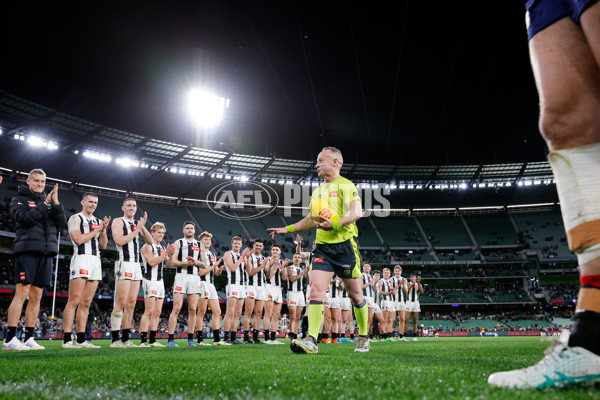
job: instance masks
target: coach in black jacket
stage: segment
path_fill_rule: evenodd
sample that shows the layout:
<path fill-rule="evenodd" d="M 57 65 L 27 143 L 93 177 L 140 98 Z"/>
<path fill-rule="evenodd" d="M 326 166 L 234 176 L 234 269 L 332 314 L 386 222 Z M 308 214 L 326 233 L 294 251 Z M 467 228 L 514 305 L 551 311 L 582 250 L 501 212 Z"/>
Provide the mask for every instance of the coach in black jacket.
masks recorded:
<path fill-rule="evenodd" d="M 2 346 L 2 350 L 40 350 L 45 348 L 36 343 L 33 337 L 33 332 L 39 312 L 40 303 L 44 286 L 51 286 L 52 266 L 52 259 L 58 252 L 58 241 L 57 234 L 66 224 L 64 210 L 58 199 L 58 184 L 46 196 L 44 192 L 46 179 L 46 173 L 40 169 L 34 169 L 30 173 L 25 185 L 19 187 L 17 196 L 12 199 L 10 207 L 11 216 L 16 222 L 16 236 L 13 251 L 15 258 L 15 274 L 16 290 L 15 295 L 8 310 L 7 335 Z M 29 301 L 25 312 L 26 324 L 26 332 L 24 344 L 15 337 L 17 324 L 20 318 L 24 302 L 29 296 Z"/>

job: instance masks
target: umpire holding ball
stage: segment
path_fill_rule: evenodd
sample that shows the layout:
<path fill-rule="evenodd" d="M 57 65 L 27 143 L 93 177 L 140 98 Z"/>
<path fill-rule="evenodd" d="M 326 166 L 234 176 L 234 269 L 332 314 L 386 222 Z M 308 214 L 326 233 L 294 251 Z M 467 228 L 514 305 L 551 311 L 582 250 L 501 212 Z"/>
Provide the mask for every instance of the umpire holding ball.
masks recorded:
<path fill-rule="evenodd" d="M 323 319 L 323 300 L 330 281 L 336 275 L 343 279 L 344 285 L 353 304 L 357 322 L 359 326 L 359 337 L 355 352 L 368 352 L 370 347 L 367 334 L 368 312 L 361 285 L 361 263 L 355 239 L 358 235 L 358 230 L 355 222 L 363 216 L 360 197 L 354 184 L 339 174 L 343 163 L 343 158 L 340 150 L 334 147 L 325 147 L 318 155 L 316 166 L 319 176 L 326 181 L 312 193 L 310 214 L 295 224 L 280 228 L 270 228 L 271 236 L 305 230 L 317 226 L 316 242 L 310 269 L 309 279 L 311 290 L 311 296 L 308 308 L 309 336 L 302 340 L 292 340 L 290 347 L 293 352 L 311 354 L 318 353 L 317 339 Z"/>

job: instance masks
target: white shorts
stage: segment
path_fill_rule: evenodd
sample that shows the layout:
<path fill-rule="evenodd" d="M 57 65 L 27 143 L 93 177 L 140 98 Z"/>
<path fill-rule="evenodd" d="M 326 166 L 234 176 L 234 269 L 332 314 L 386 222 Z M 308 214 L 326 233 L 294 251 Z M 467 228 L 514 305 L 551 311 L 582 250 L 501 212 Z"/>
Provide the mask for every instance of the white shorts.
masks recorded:
<path fill-rule="evenodd" d="M 226 288 L 226 294 L 227 298 L 233 297 L 239 299 L 244 299 L 246 298 L 246 294 L 245 287 L 241 285 L 227 285 Z"/>
<path fill-rule="evenodd" d="M 392 300 L 383 300 L 382 303 L 382 309 L 383 311 L 392 312 L 396 312 L 396 302 Z"/>
<path fill-rule="evenodd" d="M 288 291 L 288 307 L 292 306 L 297 307 L 305 307 L 306 305 L 304 294 L 303 292 L 293 291 Z"/>
<path fill-rule="evenodd" d="M 208 283 L 210 282 L 201 281 L 200 286 L 201 284 L 200 291 L 200 298 L 203 299 L 214 300 L 218 300 L 218 294 L 214 285 L 215 284 Z"/>
<path fill-rule="evenodd" d="M 330 296 L 329 301 L 329 308 L 332 309 L 341 309 L 342 305 L 341 304 L 341 298 L 339 297 L 331 298 Z"/>
<path fill-rule="evenodd" d="M 102 274 L 101 261 L 98 256 L 88 255 L 76 255 L 71 258 L 70 265 L 70 279 L 79 278 L 86 278 L 91 281 L 97 281 L 102 280 Z"/>
<path fill-rule="evenodd" d="M 406 306 L 405 302 L 396 302 L 396 311 L 404 311 L 406 307 Z"/>
<path fill-rule="evenodd" d="M 159 298 L 165 298 L 165 293 L 164 282 L 163 280 L 157 281 L 152 281 L 144 279 L 143 278 L 142 285 L 145 299 L 146 298 L 154 297 Z"/>
<path fill-rule="evenodd" d="M 174 293 L 193 294 L 198 294 L 201 292 L 200 287 L 200 279 L 199 275 L 185 274 L 176 273 L 174 281 L 173 291 Z"/>
<path fill-rule="evenodd" d="M 330 308 L 330 298 L 329 293 L 326 293 L 324 297 L 323 303 L 324 307 Z"/>
<path fill-rule="evenodd" d="M 267 297 L 267 301 L 272 301 L 275 303 L 279 304 L 283 303 L 282 288 L 275 285 L 269 284 L 267 284 L 266 287 Z"/>
<path fill-rule="evenodd" d="M 252 285 L 254 286 L 248 286 L 246 287 L 246 291 L 247 297 L 249 297 L 259 301 L 266 301 L 267 299 L 267 295 L 266 288 L 263 286 L 256 286 Z"/>
<path fill-rule="evenodd" d="M 308 287 L 307 285 L 306 292 L 306 304 L 309 304 L 310 302 L 310 295 L 311 289 L 310 284 Z"/>
<path fill-rule="evenodd" d="M 375 310 L 373 312 L 376 314 L 381 312 L 381 308 L 379 306 L 374 300 L 372 297 L 365 297 L 365 299 L 367 303 L 368 308 Z"/>
<path fill-rule="evenodd" d="M 142 281 L 143 277 L 141 269 L 141 264 L 136 262 L 117 261 L 115 265 L 115 274 L 116 280 L 125 280 Z"/>
<path fill-rule="evenodd" d="M 351 300 L 348 298 L 342 298 L 341 301 L 341 308 L 343 311 L 347 311 L 352 310 L 353 305 L 352 304 Z"/>
<path fill-rule="evenodd" d="M 405 311 L 410 312 L 421 312 L 420 305 L 421 304 L 417 301 L 415 302 L 406 302 L 405 307 Z"/>

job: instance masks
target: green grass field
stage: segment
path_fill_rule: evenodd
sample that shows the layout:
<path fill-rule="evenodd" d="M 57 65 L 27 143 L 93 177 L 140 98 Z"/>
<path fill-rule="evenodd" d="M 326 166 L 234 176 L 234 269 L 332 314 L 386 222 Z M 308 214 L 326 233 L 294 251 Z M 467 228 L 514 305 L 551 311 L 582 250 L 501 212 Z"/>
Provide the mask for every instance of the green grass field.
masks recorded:
<path fill-rule="evenodd" d="M 108 341 L 95 341 L 103 349 L 61 349 L 59 341 L 39 342 L 47 347 L 46 351 L 0 352 L 0 398 L 21 399 L 109 398 L 114 399 L 316 399 L 448 399 L 567 399 L 600 398 L 599 386 L 564 390 L 526 391 L 491 388 L 486 382 L 491 372 L 528 366 L 542 358 L 546 343 L 540 343 L 540 338 L 489 338 L 428 338 L 413 342 L 372 343 L 371 353 L 353 353 L 355 343 L 321 345 L 319 355 L 300 355 L 291 353 L 288 346 L 206 346 L 189 348 L 182 339 L 179 348 L 110 349 Z"/>

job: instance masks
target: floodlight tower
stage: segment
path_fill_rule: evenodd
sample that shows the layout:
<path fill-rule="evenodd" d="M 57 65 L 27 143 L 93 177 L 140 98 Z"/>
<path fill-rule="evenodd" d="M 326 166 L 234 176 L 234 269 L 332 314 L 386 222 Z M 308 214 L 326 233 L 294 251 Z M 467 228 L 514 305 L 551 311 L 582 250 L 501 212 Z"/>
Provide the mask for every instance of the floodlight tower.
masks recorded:
<path fill-rule="evenodd" d="M 188 112 L 194 124 L 196 135 L 195 142 L 196 146 L 208 148 L 208 137 L 220 123 L 223 119 L 225 109 L 229 107 L 229 99 L 218 96 L 206 91 L 197 89 L 192 89 L 189 94 L 188 101 Z"/>

